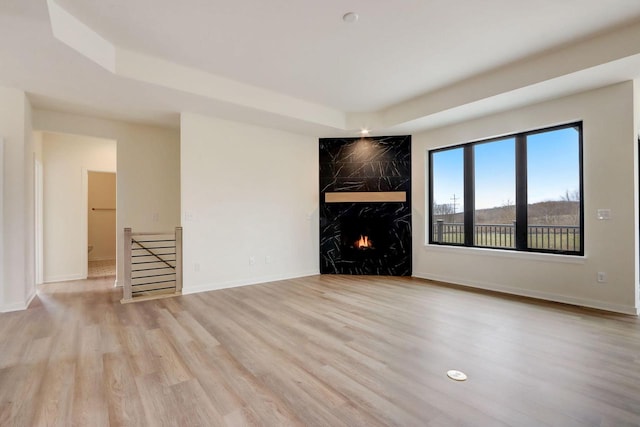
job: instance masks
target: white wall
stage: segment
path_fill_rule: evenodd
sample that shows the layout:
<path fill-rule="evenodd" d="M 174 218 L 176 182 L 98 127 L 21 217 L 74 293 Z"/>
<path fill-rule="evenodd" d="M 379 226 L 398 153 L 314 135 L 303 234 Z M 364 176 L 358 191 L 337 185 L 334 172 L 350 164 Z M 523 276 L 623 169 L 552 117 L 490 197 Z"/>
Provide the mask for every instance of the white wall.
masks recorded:
<path fill-rule="evenodd" d="M 314 138 L 266 128 L 184 113 L 181 118 L 181 161 L 182 207 L 184 223 L 184 293 L 189 293 L 314 274 L 319 272 L 318 261 L 318 140 Z"/>
<path fill-rule="evenodd" d="M 632 81 L 458 124 L 415 135 L 413 139 L 413 178 L 414 276 L 425 278 L 594 307 L 628 313 L 636 313 L 637 290 L 636 281 L 637 250 L 636 237 L 637 220 L 636 207 L 637 175 L 636 136 L 634 120 L 634 91 Z M 428 186 L 425 171 L 427 153 L 429 149 L 559 124 L 583 120 L 584 155 L 585 257 L 522 253 L 472 248 L 456 248 L 425 244 L 426 240 L 427 201 L 425 196 Z M 607 221 L 596 220 L 596 211 L 599 207 L 612 209 L 612 219 Z M 606 285 L 595 282 L 597 271 L 605 271 L 609 277 Z"/>
<path fill-rule="evenodd" d="M 33 214 L 28 210 L 31 202 L 27 199 L 33 195 L 32 189 L 28 188 L 30 167 L 33 154 L 33 142 L 31 132 L 31 107 L 23 91 L 0 87 L 0 138 L 4 138 L 2 208 L 4 212 L 0 216 L 3 222 L 0 254 L 2 258 L 2 270 L 0 276 L 0 311 L 24 309 L 35 294 L 35 287 L 33 281 L 33 251 L 31 251 L 33 231 Z"/>
<path fill-rule="evenodd" d="M 123 228 L 128 227 L 142 231 L 160 231 L 171 230 L 180 224 L 180 136 L 177 130 L 141 125 L 77 115 L 36 109 L 33 118 L 34 129 L 44 131 L 67 133 L 117 140 L 117 228 L 118 232 L 117 253 L 117 279 L 123 276 Z"/>
<path fill-rule="evenodd" d="M 44 179 L 44 240 L 44 282 L 51 282 L 86 278 L 87 246 L 87 214 L 86 210 L 87 200 L 87 171 L 116 172 L 116 141 L 112 140 L 67 134 L 42 132 Z"/>

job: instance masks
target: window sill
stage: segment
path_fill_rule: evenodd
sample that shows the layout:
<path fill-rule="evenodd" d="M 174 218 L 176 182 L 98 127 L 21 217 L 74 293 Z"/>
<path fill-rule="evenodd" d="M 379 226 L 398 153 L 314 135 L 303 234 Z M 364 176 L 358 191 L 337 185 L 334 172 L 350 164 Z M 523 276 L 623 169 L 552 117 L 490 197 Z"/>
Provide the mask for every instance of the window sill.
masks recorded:
<path fill-rule="evenodd" d="M 462 255 L 470 255 L 491 257 L 500 258 L 506 258 L 526 260 L 571 264 L 586 264 L 587 256 L 555 254 L 517 251 L 487 248 L 469 247 L 426 244 L 425 249 L 432 252 L 447 253 Z"/>

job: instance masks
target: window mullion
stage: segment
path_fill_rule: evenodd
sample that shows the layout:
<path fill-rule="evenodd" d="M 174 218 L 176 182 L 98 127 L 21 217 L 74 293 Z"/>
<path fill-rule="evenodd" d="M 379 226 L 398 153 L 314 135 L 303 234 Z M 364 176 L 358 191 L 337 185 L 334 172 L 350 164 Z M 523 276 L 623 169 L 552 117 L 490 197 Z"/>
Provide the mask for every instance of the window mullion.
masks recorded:
<path fill-rule="evenodd" d="M 526 135 L 516 135 L 516 160 L 515 170 L 516 174 L 516 213 L 515 236 L 516 250 L 526 250 L 528 246 L 527 238 L 528 222 L 528 216 L 527 209 L 528 205 L 527 188 L 527 156 Z"/>
<path fill-rule="evenodd" d="M 464 147 L 464 242 L 465 246 L 474 246 L 474 221 L 475 205 L 474 201 L 475 197 L 474 158 L 474 147 L 472 143 Z"/>

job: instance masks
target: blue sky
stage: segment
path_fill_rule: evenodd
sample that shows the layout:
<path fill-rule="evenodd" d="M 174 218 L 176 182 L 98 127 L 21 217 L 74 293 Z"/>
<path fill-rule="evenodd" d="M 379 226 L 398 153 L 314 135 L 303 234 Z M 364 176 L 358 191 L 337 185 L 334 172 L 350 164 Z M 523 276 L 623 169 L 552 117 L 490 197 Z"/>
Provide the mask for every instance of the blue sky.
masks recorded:
<path fill-rule="evenodd" d="M 529 203 L 534 203 L 551 200 L 560 200 L 567 190 L 571 192 L 579 189 L 579 176 L 578 131 L 573 128 L 566 128 L 555 131 L 529 135 L 527 141 L 528 193 Z M 501 206 L 515 203 L 515 138 L 508 138 L 503 140 L 475 145 L 475 156 L 476 208 L 481 209 Z M 434 152 L 433 174 L 434 178 L 434 200 L 436 204 L 453 203 L 454 193 L 457 200 L 456 212 L 461 212 L 464 208 L 462 199 L 463 195 L 463 148 Z"/>

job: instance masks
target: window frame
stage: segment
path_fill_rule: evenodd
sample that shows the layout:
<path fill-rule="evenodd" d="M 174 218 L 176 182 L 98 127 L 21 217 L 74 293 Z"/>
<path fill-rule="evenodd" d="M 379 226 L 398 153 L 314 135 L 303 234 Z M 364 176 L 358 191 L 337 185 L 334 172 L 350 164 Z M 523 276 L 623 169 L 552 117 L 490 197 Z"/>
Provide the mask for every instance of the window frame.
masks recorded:
<path fill-rule="evenodd" d="M 583 169 L 583 121 L 578 121 L 521 132 L 428 150 L 428 175 L 429 179 L 428 194 L 428 234 L 428 241 L 429 245 L 464 247 L 523 252 L 529 252 L 576 256 L 584 256 L 585 241 L 584 236 L 584 192 Z M 538 248 L 530 248 L 528 242 L 527 155 L 527 136 L 556 131 L 568 128 L 576 128 L 578 135 L 579 203 L 579 231 L 580 247 L 578 251 Z M 474 201 L 475 195 L 474 146 L 502 140 L 509 138 L 515 139 L 515 167 L 516 221 L 514 233 L 515 237 L 515 248 L 503 247 L 482 246 L 474 244 L 475 208 Z M 433 157 L 435 153 L 459 148 L 463 148 L 464 196 L 464 243 L 451 243 L 434 241 L 433 202 L 434 179 L 433 174 Z"/>

